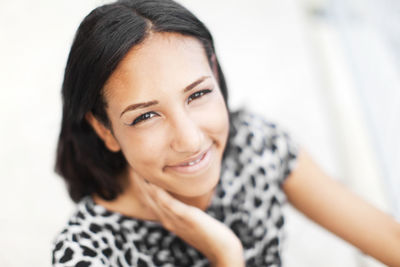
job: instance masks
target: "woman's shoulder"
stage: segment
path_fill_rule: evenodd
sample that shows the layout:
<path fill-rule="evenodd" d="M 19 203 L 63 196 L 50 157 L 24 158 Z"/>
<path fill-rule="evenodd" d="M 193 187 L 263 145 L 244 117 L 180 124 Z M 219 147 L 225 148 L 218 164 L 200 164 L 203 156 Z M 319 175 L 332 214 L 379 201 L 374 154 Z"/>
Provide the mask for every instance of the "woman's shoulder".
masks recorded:
<path fill-rule="evenodd" d="M 105 249 L 104 243 L 110 242 L 109 238 L 106 233 L 109 230 L 104 226 L 108 224 L 106 215 L 103 211 L 97 210 L 91 198 L 89 197 L 85 197 L 77 204 L 75 212 L 72 214 L 63 230 L 54 239 L 52 251 L 52 260 L 53 266 L 101 266 L 107 264 L 107 258 L 105 254 L 111 253 Z"/>
<path fill-rule="evenodd" d="M 274 150 L 279 146 L 283 149 L 280 150 L 293 149 L 295 147 L 281 147 L 284 146 L 293 146 L 295 145 L 288 131 L 281 125 L 275 121 L 268 119 L 257 113 L 250 111 L 246 108 L 241 108 L 231 113 L 231 137 L 236 145 L 249 146 L 257 150 L 263 148 L 270 148 Z"/>
<path fill-rule="evenodd" d="M 78 203 L 75 211 L 69 219 L 66 226 L 63 229 L 56 237 L 53 243 L 52 254 L 52 262 L 53 266 L 93 266 L 106 264 L 106 259 L 101 256 L 100 242 L 105 240 L 98 241 L 95 234 L 105 230 L 100 225 L 98 221 L 97 216 L 94 210 L 89 197 L 86 197 Z"/>
<path fill-rule="evenodd" d="M 236 165 L 252 167 L 261 167 L 265 170 L 268 166 L 280 172 L 278 180 L 280 184 L 288 175 L 295 165 L 298 152 L 298 147 L 296 142 L 294 142 L 291 136 L 284 127 L 272 120 L 267 119 L 261 115 L 250 111 L 245 108 L 243 108 L 231 113 L 230 120 L 231 127 L 230 131 L 229 148 L 227 153 L 228 157 L 232 158 Z"/>
<path fill-rule="evenodd" d="M 69 236 L 65 232 L 57 237 L 53 245 L 52 252 L 52 266 L 58 267 L 59 266 L 74 266 L 78 267 L 89 266 L 105 266 L 110 264 L 107 258 L 101 250 L 95 240 L 90 240 L 90 236 L 86 241 L 88 242 L 82 242 L 81 238 L 86 238 L 81 236 L 76 236 L 75 240 Z"/>
<path fill-rule="evenodd" d="M 107 210 L 101 206 L 94 203 L 93 199 L 89 196 L 86 196 L 77 203 L 76 208 L 74 212 L 70 217 L 64 229 L 60 232 L 59 236 L 71 236 L 73 240 L 77 240 L 77 234 L 79 234 L 86 238 L 92 233 L 95 234 L 103 230 L 111 229 L 111 227 L 107 227 L 107 225 L 119 225 L 115 221 L 117 215 Z"/>
<path fill-rule="evenodd" d="M 125 216 L 119 213 L 110 211 L 100 205 L 96 204 L 91 197 L 84 197 L 77 205 L 76 210 L 69 220 L 65 227 L 56 237 L 53 243 L 52 253 L 52 257 L 53 266 L 132 266 L 134 261 L 138 263 L 142 260 L 146 258 L 142 250 L 149 244 L 154 245 L 152 242 L 154 238 L 161 238 L 168 235 L 168 232 L 155 222 L 141 220 Z"/>
<path fill-rule="evenodd" d="M 116 252 L 111 248 L 117 248 L 123 245 L 121 240 L 116 240 L 115 237 L 121 230 L 122 217 L 117 214 L 108 211 L 102 207 L 94 203 L 92 197 L 84 197 L 77 205 L 76 210 L 69 219 L 66 226 L 56 237 L 53 243 L 52 254 L 52 260 L 53 266 L 102 266 L 107 264 L 111 255 Z"/>

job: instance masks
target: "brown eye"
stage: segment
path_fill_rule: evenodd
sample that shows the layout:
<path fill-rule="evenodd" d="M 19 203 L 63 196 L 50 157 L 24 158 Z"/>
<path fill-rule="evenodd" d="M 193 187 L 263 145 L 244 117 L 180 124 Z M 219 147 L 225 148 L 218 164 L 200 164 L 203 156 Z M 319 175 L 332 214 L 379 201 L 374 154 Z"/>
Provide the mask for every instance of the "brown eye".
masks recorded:
<path fill-rule="evenodd" d="M 157 113 L 153 112 L 148 112 L 146 113 L 145 113 L 137 117 L 130 125 L 135 125 L 141 122 L 149 119 L 153 117 L 158 115 Z"/>
<path fill-rule="evenodd" d="M 213 91 L 209 89 L 205 89 L 205 90 L 198 91 L 189 96 L 188 100 L 186 101 L 189 103 L 194 100 L 200 98 L 204 95 L 209 93 Z"/>

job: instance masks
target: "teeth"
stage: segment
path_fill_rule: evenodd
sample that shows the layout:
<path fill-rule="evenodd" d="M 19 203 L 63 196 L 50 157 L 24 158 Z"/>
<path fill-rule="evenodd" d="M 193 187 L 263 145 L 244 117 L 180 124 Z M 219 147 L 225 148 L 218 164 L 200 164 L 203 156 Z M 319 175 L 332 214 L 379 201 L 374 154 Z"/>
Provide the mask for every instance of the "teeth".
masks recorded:
<path fill-rule="evenodd" d="M 187 163 L 186 165 L 192 166 L 193 165 L 198 163 L 201 159 L 201 158 L 198 159 L 192 162 Z"/>

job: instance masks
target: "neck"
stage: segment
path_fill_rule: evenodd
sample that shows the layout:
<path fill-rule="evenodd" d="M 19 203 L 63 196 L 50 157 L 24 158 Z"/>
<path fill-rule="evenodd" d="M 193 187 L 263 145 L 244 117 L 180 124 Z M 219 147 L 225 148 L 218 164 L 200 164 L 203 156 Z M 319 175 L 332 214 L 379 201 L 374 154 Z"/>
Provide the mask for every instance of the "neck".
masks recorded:
<path fill-rule="evenodd" d="M 196 207 L 204 211 L 205 210 L 206 210 L 210 203 L 213 195 L 214 195 L 214 190 L 212 190 L 212 191 L 200 196 L 192 197 L 188 197 L 177 195 L 170 193 L 173 197 L 186 204 L 192 206 Z"/>
<path fill-rule="evenodd" d="M 105 200 L 96 195 L 93 196 L 93 200 L 98 204 L 102 206 L 111 211 L 120 213 L 126 216 L 138 219 L 156 221 L 157 217 L 155 213 L 144 203 L 140 197 L 140 193 L 132 184 L 127 186 L 125 191 L 121 194 L 114 200 L 110 201 Z M 173 197 L 186 204 L 192 206 L 196 207 L 202 210 L 206 210 L 209 205 L 214 194 L 214 189 L 212 191 L 200 196 L 192 197 L 187 197 L 170 193 Z"/>

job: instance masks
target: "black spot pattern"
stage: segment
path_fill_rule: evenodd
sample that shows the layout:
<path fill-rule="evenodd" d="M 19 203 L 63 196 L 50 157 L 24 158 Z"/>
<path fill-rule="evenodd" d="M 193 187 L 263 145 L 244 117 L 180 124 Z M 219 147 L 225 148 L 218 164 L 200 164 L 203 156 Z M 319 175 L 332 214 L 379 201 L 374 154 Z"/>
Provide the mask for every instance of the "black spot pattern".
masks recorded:
<path fill-rule="evenodd" d="M 102 250 L 102 252 L 108 259 L 112 254 L 112 250 L 109 248 L 105 248 L 107 249 Z"/>
<path fill-rule="evenodd" d="M 68 247 L 64 252 L 64 254 L 60 259 L 60 263 L 65 263 L 71 260 L 74 253 L 72 249 Z"/>
<path fill-rule="evenodd" d="M 94 257 L 98 254 L 96 252 L 88 247 L 82 245 L 83 253 L 84 256 Z"/>
<path fill-rule="evenodd" d="M 63 241 L 61 241 L 57 243 L 54 249 L 54 252 L 56 252 L 61 249 L 63 245 Z"/>
<path fill-rule="evenodd" d="M 72 241 L 77 242 L 78 242 L 77 234 L 73 234 L 72 237 Z"/>
<path fill-rule="evenodd" d="M 140 267 L 148 267 L 148 265 L 144 260 L 140 259 L 139 259 L 137 263 L 137 266 Z"/>
<path fill-rule="evenodd" d="M 254 206 L 257 208 L 262 204 L 262 200 L 258 197 L 254 197 Z"/>
<path fill-rule="evenodd" d="M 84 238 L 90 239 L 91 238 L 89 234 L 85 232 L 81 232 L 80 235 L 83 239 Z"/>
<path fill-rule="evenodd" d="M 93 233 L 97 233 L 102 230 L 100 226 L 94 223 L 92 223 L 91 225 L 90 223 L 89 230 Z"/>
<path fill-rule="evenodd" d="M 77 267 L 87 267 L 91 266 L 91 263 L 87 261 L 80 261 L 74 266 Z"/>
<path fill-rule="evenodd" d="M 231 137 L 230 146 L 221 166 L 221 176 L 210 206 L 206 211 L 209 215 L 226 224 L 236 234 L 243 244 L 246 266 L 282 266 L 280 254 L 283 234 L 284 220 L 281 207 L 286 201 L 280 185 L 294 167 L 297 153 L 296 147 L 287 134 L 275 125 L 245 111 L 232 114 Z M 52 256 L 52 264 L 57 267 L 70 266 L 209 266 L 208 260 L 198 251 L 187 244 L 178 237 L 164 229 L 160 224 L 154 222 L 138 220 L 109 211 L 93 202 L 92 198 L 86 197 L 78 204 L 77 211 L 55 241 Z"/>
<path fill-rule="evenodd" d="M 124 255 L 126 263 L 127 262 L 130 266 L 132 263 L 132 259 L 131 250 L 127 250 Z"/>

